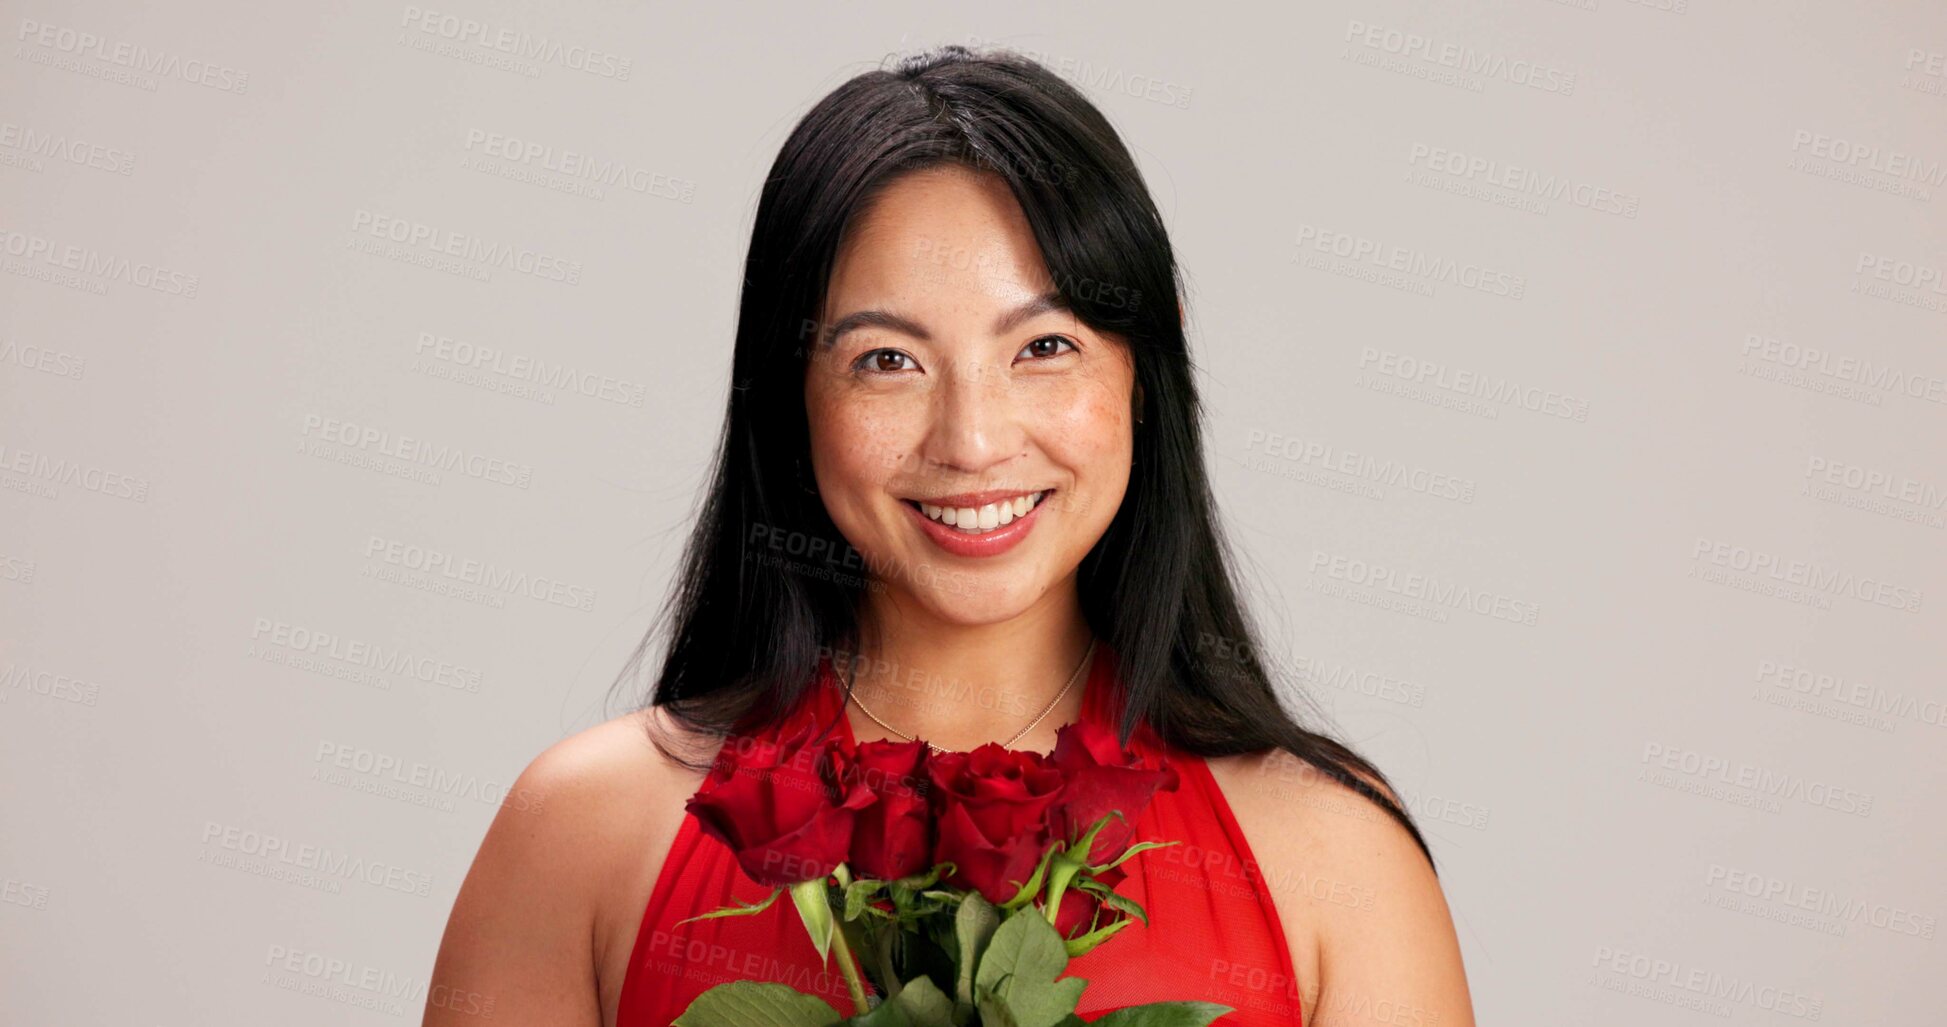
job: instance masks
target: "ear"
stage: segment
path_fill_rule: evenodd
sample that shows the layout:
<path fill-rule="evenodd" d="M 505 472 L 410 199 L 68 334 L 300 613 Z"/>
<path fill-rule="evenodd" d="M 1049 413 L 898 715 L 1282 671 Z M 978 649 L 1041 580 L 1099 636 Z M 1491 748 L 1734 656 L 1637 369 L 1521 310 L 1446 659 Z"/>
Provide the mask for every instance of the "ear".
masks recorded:
<path fill-rule="evenodd" d="M 1143 422 L 1144 393 L 1140 381 L 1135 383 L 1132 395 L 1132 412 L 1135 423 L 1139 425 Z"/>

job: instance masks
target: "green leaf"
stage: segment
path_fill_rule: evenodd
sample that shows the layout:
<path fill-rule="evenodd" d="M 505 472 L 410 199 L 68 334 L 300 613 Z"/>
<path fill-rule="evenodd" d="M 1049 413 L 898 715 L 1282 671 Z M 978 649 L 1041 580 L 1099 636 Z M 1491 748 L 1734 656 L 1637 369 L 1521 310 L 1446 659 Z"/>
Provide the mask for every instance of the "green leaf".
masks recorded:
<path fill-rule="evenodd" d="M 1023 1027 L 1052 1027 L 1075 1010 L 1088 983 L 1087 979 L 1069 976 L 1051 982 L 1046 990 L 1037 989 L 1025 997 L 1010 992 L 1008 1001 L 1009 1007 Z"/>
<path fill-rule="evenodd" d="M 857 880 L 844 888 L 844 916 L 847 921 L 856 920 L 873 899 L 875 893 L 889 882 L 874 880 Z"/>
<path fill-rule="evenodd" d="M 813 879 L 790 884 L 789 889 L 807 931 L 825 966 L 829 967 L 828 955 L 834 928 L 834 921 L 825 883 L 822 879 Z"/>
<path fill-rule="evenodd" d="M 980 1013 L 980 1022 L 983 1027 L 1019 1027 L 1018 1021 L 1014 1017 L 1003 998 L 993 991 L 985 988 L 979 988 L 976 995 L 976 1006 Z"/>
<path fill-rule="evenodd" d="M 1128 913 L 1146 925 L 1148 921 L 1143 907 L 1131 899 L 1116 892 L 1111 888 L 1091 878 L 1082 880 L 1077 886 L 1094 895 L 1102 904 Z"/>
<path fill-rule="evenodd" d="M 999 913 L 978 891 L 972 891 L 962 900 L 955 918 L 955 935 L 959 957 L 958 963 L 959 975 L 956 991 L 958 1002 L 973 1003 L 974 972 L 979 963 L 981 954 L 1000 922 Z"/>
<path fill-rule="evenodd" d="M 903 877 L 887 883 L 889 895 L 892 899 L 897 916 L 904 917 L 913 911 L 914 898 L 922 892 L 932 888 L 944 876 L 952 873 L 956 865 L 949 860 L 938 864 L 923 872 Z M 921 910 L 922 915 L 933 910 Z M 939 894 L 933 891 L 926 894 Z"/>
<path fill-rule="evenodd" d="M 953 1003 L 929 978 L 919 977 L 903 986 L 897 996 L 881 1003 L 868 1013 L 849 1019 L 843 1023 L 863 1027 L 954 1027 Z"/>
<path fill-rule="evenodd" d="M 944 876 L 950 874 L 956 868 L 956 864 L 950 861 L 945 861 L 934 866 L 926 871 L 900 878 L 894 883 L 913 892 L 917 892 L 931 887 Z"/>
<path fill-rule="evenodd" d="M 1091 852 L 1094 841 L 1099 832 L 1105 828 L 1111 819 L 1128 821 L 1120 810 L 1111 809 L 1108 813 L 1097 819 L 1083 836 L 1072 844 L 1065 847 L 1066 851 L 1075 857 L 1078 862 L 1085 862 L 1087 855 Z"/>
<path fill-rule="evenodd" d="M 1028 911 L 1006 918 L 994 932 L 980 960 L 976 975 L 976 983 L 984 987 L 997 988 L 1002 979 L 1011 975 L 1035 981 L 1051 981 L 1066 967 L 1067 957 L 1061 951 L 1059 934 L 1044 919 Z"/>
<path fill-rule="evenodd" d="M 672 1023 L 675 1027 L 827 1027 L 841 1021 L 838 1012 L 819 998 L 801 993 L 785 985 L 773 982 L 735 981 L 713 987 L 700 994 Z"/>
<path fill-rule="evenodd" d="M 751 915 L 760 912 L 769 907 L 785 889 L 777 887 L 764 901 L 755 905 L 747 905 L 740 902 L 736 907 L 727 907 L 677 921 L 678 925 L 694 920 L 733 916 Z"/>
<path fill-rule="evenodd" d="M 1014 896 L 1002 903 L 1001 908 L 1008 911 L 1012 911 L 1026 905 L 1033 896 L 1040 892 L 1049 863 L 1060 850 L 1059 844 L 1051 847 L 1042 855 L 1030 877 L 1021 887 Z"/>
<path fill-rule="evenodd" d="M 1099 865 L 1090 865 L 1088 868 L 1091 873 L 1099 873 L 1119 865 L 1137 853 L 1150 849 L 1182 844 L 1181 840 L 1173 840 L 1165 842 L 1143 841 L 1132 845 L 1113 861 Z"/>
<path fill-rule="evenodd" d="M 975 975 L 977 1006 L 983 988 L 1004 1004 L 1010 1021 L 1020 1027 L 1055 1027 L 1064 1016 L 1073 1012 L 1088 981 L 1073 976 L 1056 980 L 1068 964 L 1064 942 L 1047 920 L 1030 909 L 1005 918 L 990 940 Z M 982 1006 L 983 1023 L 989 1023 L 987 1007 Z"/>
<path fill-rule="evenodd" d="M 1067 955 L 1072 958 L 1085 954 L 1118 931 L 1126 927 L 1134 921 L 1124 919 L 1074 938 L 1065 940 L 1064 944 Z"/>
<path fill-rule="evenodd" d="M 1215 1003 L 1196 1001 L 1152 1003 L 1115 1010 L 1092 1022 L 1097 1027 L 1205 1027 L 1221 1016 L 1234 1011 L 1233 1007 Z"/>

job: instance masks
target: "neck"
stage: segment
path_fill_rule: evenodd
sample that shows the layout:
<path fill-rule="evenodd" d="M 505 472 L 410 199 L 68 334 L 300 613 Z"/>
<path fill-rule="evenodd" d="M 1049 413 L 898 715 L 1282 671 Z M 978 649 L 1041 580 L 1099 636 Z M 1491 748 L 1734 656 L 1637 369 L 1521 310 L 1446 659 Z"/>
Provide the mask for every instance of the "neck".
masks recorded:
<path fill-rule="evenodd" d="M 947 750 L 966 751 L 992 741 L 1019 750 L 1047 753 L 1053 750 L 1057 728 L 1080 719 L 1090 667 L 1082 663 L 1093 637 L 1081 613 L 1072 578 L 1021 615 L 999 623 L 966 625 L 943 621 L 908 603 L 877 603 L 863 618 L 857 653 L 833 652 L 833 666 L 841 685 L 849 676 L 857 701 L 846 710 L 858 742 L 914 736 Z M 1014 738 L 1039 716 L 1039 722 L 1018 738 Z M 873 720 L 874 716 L 897 731 L 890 731 Z"/>

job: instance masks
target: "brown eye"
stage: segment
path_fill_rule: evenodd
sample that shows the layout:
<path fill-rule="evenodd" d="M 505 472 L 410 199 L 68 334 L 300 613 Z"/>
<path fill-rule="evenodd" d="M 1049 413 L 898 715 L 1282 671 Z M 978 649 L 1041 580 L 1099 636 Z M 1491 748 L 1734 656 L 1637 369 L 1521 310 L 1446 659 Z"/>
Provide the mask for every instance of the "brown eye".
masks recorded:
<path fill-rule="evenodd" d="M 873 373 L 886 374 L 912 369 L 913 363 L 909 355 L 897 350 L 887 349 L 875 349 L 861 355 L 855 363 L 854 368 L 869 374 Z"/>
<path fill-rule="evenodd" d="M 1076 347 L 1073 341 L 1061 336 L 1051 335 L 1034 339 L 1024 347 L 1022 353 L 1035 359 L 1045 359 L 1058 356 L 1063 352 L 1059 347 L 1066 345 L 1072 349 Z"/>

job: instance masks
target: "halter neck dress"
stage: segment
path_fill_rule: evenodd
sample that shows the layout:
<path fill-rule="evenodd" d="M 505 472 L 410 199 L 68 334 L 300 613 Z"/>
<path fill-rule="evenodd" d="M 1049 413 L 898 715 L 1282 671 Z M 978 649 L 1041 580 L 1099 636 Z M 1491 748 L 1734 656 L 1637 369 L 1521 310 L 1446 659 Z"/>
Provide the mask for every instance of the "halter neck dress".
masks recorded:
<path fill-rule="evenodd" d="M 1076 1013 L 1087 1022 L 1125 1006 L 1172 1000 L 1206 1000 L 1235 1009 L 1213 1023 L 1222 1027 L 1295 1027 L 1302 1023 L 1298 986 L 1281 920 L 1243 832 L 1203 758 L 1164 746 L 1147 723 L 1139 724 L 1128 745 L 1147 768 L 1164 758 L 1180 773 L 1177 790 L 1157 793 L 1135 822 L 1135 841 L 1177 841 L 1181 844 L 1140 852 L 1121 865 L 1128 875 L 1114 888 L 1143 907 L 1150 923 L 1135 922 L 1082 956 L 1071 959 L 1064 974 L 1089 980 Z M 677 922 L 734 903 L 756 904 L 772 892 L 746 877 L 728 847 L 702 832 L 696 816 L 686 812 L 646 906 L 621 991 L 616 1027 L 667 1027 L 699 994 L 718 984 L 739 979 L 771 980 L 820 996 L 843 1016 L 856 1015 L 833 953 L 828 970 L 816 953 L 788 896 L 781 896 L 760 914 Z M 844 709 L 844 688 L 826 658 L 819 665 L 817 688 L 766 737 L 785 738 L 809 716 L 853 736 Z M 1086 678 L 1082 717 L 1115 728 L 1118 704 L 1114 653 L 1100 641 Z"/>

